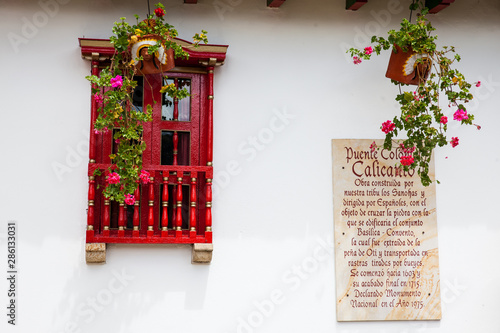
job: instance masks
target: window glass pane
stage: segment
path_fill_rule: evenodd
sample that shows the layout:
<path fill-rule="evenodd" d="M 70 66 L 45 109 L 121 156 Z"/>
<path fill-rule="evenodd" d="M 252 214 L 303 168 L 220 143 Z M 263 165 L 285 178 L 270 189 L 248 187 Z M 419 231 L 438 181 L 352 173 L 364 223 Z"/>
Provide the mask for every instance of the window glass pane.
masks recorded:
<path fill-rule="evenodd" d="M 179 112 L 179 121 L 190 121 L 190 107 L 191 107 L 190 103 L 191 99 L 190 96 L 186 97 L 186 98 L 179 100 L 178 108 Z M 191 93 L 191 80 L 189 79 L 178 79 L 178 85 L 179 89 L 187 88 L 188 93 Z"/>
<path fill-rule="evenodd" d="M 173 120 L 173 114 L 174 108 L 173 99 L 171 98 L 166 94 L 162 94 L 162 120 L 171 121 Z M 173 79 L 165 79 L 164 77 L 163 81 L 163 85 L 167 85 L 175 82 Z"/>
<path fill-rule="evenodd" d="M 143 85 L 143 77 L 141 76 L 134 76 L 133 80 L 134 79 L 137 83 L 137 85 L 134 89 L 134 91 L 132 94 L 132 108 L 136 109 L 138 111 L 142 112 L 143 108 L 143 96 L 144 92 Z"/>
<path fill-rule="evenodd" d="M 174 158 L 176 154 L 177 161 L 176 165 L 189 165 L 190 161 L 190 132 L 177 132 L 178 141 L 177 144 L 177 149 L 175 152 L 174 141 L 174 131 L 161 131 L 162 138 L 161 151 L 161 165 L 174 165 Z"/>
<path fill-rule="evenodd" d="M 174 109 L 174 103 L 173 99 L 166 94 L 162 94 L 162 120 L 171 121 L 177 120 L 178 121 L 190 121 L 190 104 L 191 100 L 189 96 L 185 98 L 178 101 L 177 114 L 175 114 Z M 191 80 L 181 78 L 177 79 L 167 78 L 169 79 L 163 78 L 163 85 L 176 84 L 179 90 L 185 88 L 191 94 Z"/>

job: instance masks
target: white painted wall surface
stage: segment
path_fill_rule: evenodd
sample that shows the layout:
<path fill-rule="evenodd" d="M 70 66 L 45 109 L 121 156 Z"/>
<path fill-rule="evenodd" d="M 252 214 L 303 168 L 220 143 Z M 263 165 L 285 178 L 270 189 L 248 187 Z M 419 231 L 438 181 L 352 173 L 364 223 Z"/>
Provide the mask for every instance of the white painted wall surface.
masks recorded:
<path fill-rule="evenodd" d="M 216 69 L 215 102 L 215 183 L 218 189 L 214 199 L 214 257 L 211 266 L 191 266 L 189 246 L 109 246 L 106 265 L 88 265 L 84 263 L 90 86 L 84 78 L 90 71 L 90 63 L 81 59 L 77 37 L 108 38 L 114 20 L 147 12 L 146 1 L 0 0 L 2 79 L 0 83 L 3 101 L 0 113 L 1 190 L 0 229 L 0 327 L 2 332 L 243 332 L 341 332 L 345 333 L 384 332 L 499 332 L 500 267 L 498 261 L 500 230 L 499 206 L 500 134 L 500 4 L 497 0 L 457 1 L 432 19 L 440 38 L 457 47 L 466 78 L 483 82 L 472 110 L 483 130 L 450 128 L 450 135 L 460 135 L 459 147 L 442 149 L 436 155 L 436 167 L 439 180 L 437 201 L 443 318 L 440 322 L 393 322 L 337 323 L 335 316 L 335 282 L 332 239 L 333 233 L 331 157 L 330 142 L 332 138 L 384 138 L 378 124 L 393 117 L 398 110 L 394 97 L 397 89 L 385 76 L 387 57 L 379 57 L 355 67 L 344 54 L 344 45 L 364 47 L 367 36 L 397 27 L 401 17 L 407 17 L 409 0 L 371 1 L 357 12 L 344 11 L 345 0 L 286 1 L 280 9 L 267 9 L 264 0 L 200 0 L 197 5 L 184 5 L 181 0 L 165 2 L 168 20 L 178 28 L 181 38 L 187 39 L 202 28 L 208 30 L 210 43 L 230 45 L 225 66 Z M 19 232 L 18 326 L 7 325 L 6 222 L 17 220 Z M 260 136 L 266 142 L 251 154 L 250 138 Z M 270 139 L 267 135 L 274 118 L 284 116 Z M 8 40 L 9 32 L 26 39 L 16 46 Z M 226 178 L 225 170 L 236 162 L 238 171 Z M 66 165 L 65 173 L 55 172 L 55 165 Z M 31 31 L 25 26 L 37 24 Z"/>

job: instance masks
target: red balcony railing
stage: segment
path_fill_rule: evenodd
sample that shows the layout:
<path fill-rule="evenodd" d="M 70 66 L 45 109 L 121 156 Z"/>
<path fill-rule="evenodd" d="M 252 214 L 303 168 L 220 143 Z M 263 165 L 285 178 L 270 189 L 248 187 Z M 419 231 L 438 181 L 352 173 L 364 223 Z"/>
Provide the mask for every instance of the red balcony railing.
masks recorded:
<path fill-rule="evenodd" d="M 150 184 L 139 184 L 134 194 L 137 202 L 133 205 L 118 204 L 107 199 L 102 194 L 106 184 L 104 172 L 110 165 L 90 163 L 89 178 L 87 236 L 86 243 L 180 243 L 184 244 L 205 243 L 212 243 L 212 217 L 211 213 L 212 197 L 212 184 L 213 170 L 211 166 L 166 166 L 144 167 L 150 174 Z M 95 168 L 101 170 L 102 176 L 93 176 Z"/>

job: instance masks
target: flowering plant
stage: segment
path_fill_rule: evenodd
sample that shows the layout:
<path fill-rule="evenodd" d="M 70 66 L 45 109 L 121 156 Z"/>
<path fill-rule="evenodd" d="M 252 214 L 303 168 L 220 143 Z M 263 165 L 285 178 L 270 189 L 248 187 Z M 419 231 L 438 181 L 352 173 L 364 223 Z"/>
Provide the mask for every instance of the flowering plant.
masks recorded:
<path fill-rule="evenodd" d="M 407 171 L 411 169 L 416 169 L 424 186 L 428 186 L 432 181 L 428 174 L 432 152 L 437 146 L 441 147 L 449 144 L 455 148 L 459 143 L 458 137 L 453 137 L 449 142 L 446 136 L 448 118 L 444 112 L 453 112 L 453 119 L 463 125 L 473 125 L 474 116 L 467 112 L 465 104 L 471 100 L 473 96 L 470 91 L 472 84 L 466 81 L 464 75 L 456 69 L 452 68 L 453 63 L 460 61 L 460 56 L 456 54 L 454 46 L 438 49 L 436 45 L 437 36 L 430 35 L 435 30 L 426 17 L 428 11 L 423 0 L 419 0 L 410 6 L 411 11 L 421 9 L 415 24 L 403 18 L 400 30 L 389 30 L 387 38 L 374 36 L 370 39 L 374 46 L 368 46 L 363 49 L 352 48 L 348 51 L 352 57 L 355 65 L 371 58 L 372 54 L 380 54 L 381 50 L 392 49 L 394 54 L 407 52 L 406 62 L 402 62 L 399 72 L 407 71 L 407 80 L 413 80 L 412 84 L 418 85 L 413 92 L 401 91 L 401 86 L 410 81 L 392 79 L 393 83 L 400 86 L 396 99 L 400 105 L 401 114 L 392 120 L 385 121 L 381 127 L 385 135 L 384 149 L 391 149 L 395 146 L 403 152 L 400 167 Z M 395 140 L 399 131 L 406 133 L 407 139 Z M 446 104 L 448 109 L 443 110 L 441 103 Z M 443 96 L 447 99 L 446 103 L 439 99 Z M 388 69 L 386 76 L 393 78 Z M 378 149 L 373 144 L 371 150 Z M 476 87 L 481 86 L 478 80 Z"/>
<path fill-rule="evenodd" d="M 152 107 L 148 104 L 145 110 L 134 108 L 132 101 L 132 95 L 137 85 L 134 76 L 140 74 L 137 64 L 150 55 L 157 57 L 172 49 L 178 58 L 188 58 L 188 53 L 172 39 L 178 35 L 175 28 L 164 20 L 165 10 L 162 4 L 158 3 L 153 15 L 148 15 L 147 19 L 139 22 L 139 17 L 135 14 L 136 24 L 131 25 L 122 18 L 120 22 L 115 22 L 110 40 L 114 46 L 115 52 L 108 67 L 102 70 L 99 76 L 93 75 L 85 77 L 91 82 L 94 101 L 98 103 L 97 115 L 94 125 L 95 136 L 113 130 L 113 138 L 117 146 L 117 151 L 109 156 L 113 163 L 109 168 L 104 193 L 106 198 L 130 205 L 134 204 L 135 199 L 133 194 L 139 183 L 149 183 L 149 174 L 142 169 L 142 154 L 146 147 L 143 137 L 143 123 L 152 120 Z M 186 89 L 179 90 L 175 85 L 168 85 L 161 88 L 161 93 L 166 93 L 172 98 L 182 99 L 190 95 Z M 132 49 L 137 44 L 139 40 L 147 38 L 155 34 L 154 42 L 149 42 L 142 47 L 144 52 L 133 54 Z M 196 33 L 193 38 L 195 47 L 201 42 L 207 43 L 206 30 L 200 33 Z M 100 172 L 97 168 L 95 174 L 99 176 Z"/>

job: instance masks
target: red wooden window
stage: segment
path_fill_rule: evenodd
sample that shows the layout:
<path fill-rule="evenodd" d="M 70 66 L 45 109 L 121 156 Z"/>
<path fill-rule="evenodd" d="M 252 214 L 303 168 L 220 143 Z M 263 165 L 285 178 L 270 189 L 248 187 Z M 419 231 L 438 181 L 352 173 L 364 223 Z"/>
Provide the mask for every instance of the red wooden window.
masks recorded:
<path fill-rule="evenodd" d="M 213 119 L 213 83 L 214 67 L 223 63 L 227 46 L 209 45 L 201 46 L 197 49 L 191 49 L 188 42 L 177 40 L 190 54 L 189 60 L 176 60 L 176 67 L 166 74 L 154 74 L 136 78 L 138 85 L 133 94 L 133 107 L 140 110 L 151 104 L 153 111 L 153 121 L 145 124 L 143 136 L 147 147 L 143 154 L 143 169 L 149 172 L 151 183 L 137 186 L 135 197 L 139 198 L 134 205 L 130 206 L 109 201 L 102 194 L 105 184 L 105 172 L 112 162 L 109 156 L 116 148 L 113 139 L 113 132 L 94 134 L 93 123 L 96 117 L 97 103 L 92 99 L 91 115 L 89 161 L 88 173 L 89 177 L 87 237 L 87 243 L 180 243 L 195 244 L 212 242 L 212 218 L 211 214 L 213 169 L 212 165 Z M 92 73 L 97 75 L 114 51 L 108 40 L 80 39 L 83 57 L 92 61 Z M 174 100 L 160 93 L 160 86 L 171 83 L 188 90 L 191 96 L 181 100 Z M 96 168 L 104 173 L 100 176 L 93 176 Z"/>

